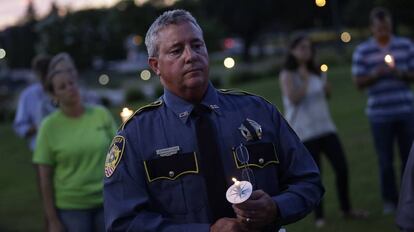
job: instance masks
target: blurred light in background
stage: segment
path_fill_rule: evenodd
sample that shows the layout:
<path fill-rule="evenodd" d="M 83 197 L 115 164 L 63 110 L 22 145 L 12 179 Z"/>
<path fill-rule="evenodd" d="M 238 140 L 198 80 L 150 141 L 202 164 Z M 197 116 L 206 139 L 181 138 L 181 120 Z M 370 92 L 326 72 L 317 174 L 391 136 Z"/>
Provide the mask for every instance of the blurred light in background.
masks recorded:
<path fill-rule="evenodd" d="M 110 79 L 108 75 L 104 74 L 103 74 L 99 76 L 98 82 L 102 85 L 107 85 L 109 83 Z"/>
<path fill-rule="evenodd" d="M 0 59 L 2 59 L 6 57 L 6 51 L 2 48 L 0 48 Z"/>
<path fill-rule="evenodd" d="M 315 0 L 315 4 L 319 7 L 324 7 L 326 4 L 326 0 Z"/>
<path fill-rule="evenodd" d="M 125 2 L 121 2 L 117 4 L 117 9 L 120 11 L 125 11 L 127 7 L 127 4 Z"/>
<path fill-rule="evenodd" d="M 138 35 L 136 35 L 133 37 L 133 41 L 134 45 L 138 46 L 142 44 L 143 39 L 142 36 Z"/>
<path fill-rule="evenodd" d="M 233 68 L 235 65 L 235 60 L 233 58 L 229 57 L 228 57 L 224 59 L 224 66 L 229 69 Z"/>
<path fill-rule="evenodd" d="M 147 2 L 147 0 L 134 0 L 135 5 L 140 6 Z"/>
<path fill-rule="evenodd" d="M 124 107 L 121 112 L 120 115 L 123 123 L 124 122 L 133 114 L 133 111 L 126 107 Z"/>
<path fill-rule="evenodd" d="M 340 37 L 342 41 L 342 42 L 347 43 L 351 41 L 351 34 L 348 32 L 342 32 Z"/>
<path fill-rule="evenodd" d="M 320 67 L 321 71 L 323 72 L 327 72 L 328 70 L 328 66 L 326 64 L 322 64 Z"/>
<path fill-rule="evenodd" d="M 67 16 L 65 15 L 68 13 L 66 9 L 62 8 L 59 8 L 58 11 L 58 15 L 61 17 Z"/>
<path fill-rule="evenodd" d="M 143 70 L 140 74 L 140 78 L 145 81 L 149 80 L 151 78 L 151 74 L 149 70 Z"/>
<path fill-rule="evenodd" d="M 157 4 L 161 3 L 162 5 L 169 6 L 173 5 L 176 1 L 179 1 L 177 0 L 161 0 L 163 1 L 159 1 L 155 4 Z M 137 6 L 141 6 L 148 2 L 152 1 L 150 0 L 134 0 L 135 5 Z"/>
<path fill-rule="evenodd" d="M 230 38 L 226 38 L 225 40 L 224 38 L 224 48 L 226 49 L 230 49 L 234 47 L 235 43 L 234 39 Z"/>
<path fill-rule="evenodd" d="M 169 6 L 173 5 L 176 1 L 177 0 L 164 0 L 164 4 L 167 6 Z"/>

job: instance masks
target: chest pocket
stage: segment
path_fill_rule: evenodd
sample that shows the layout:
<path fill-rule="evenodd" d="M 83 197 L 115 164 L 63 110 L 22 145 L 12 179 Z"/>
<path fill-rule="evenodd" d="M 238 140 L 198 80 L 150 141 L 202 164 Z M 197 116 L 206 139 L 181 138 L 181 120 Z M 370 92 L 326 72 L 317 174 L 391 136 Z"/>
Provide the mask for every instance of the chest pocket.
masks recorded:
<path fill-rule="evenodd" d="M 199 167 L 196 153 L 190 153 L 178 154 L 144 161 L 144 165 L 146 173 L 149 189 L 152 197 L 153 195 L 156 210 L 169 215 L 186 214 L 188 211 L 201 204 L 194 200 L 189 192 L 192 189 L 196 190 L 198 186 L 193 186 L 198 184 L 200 177 L 199 172 Z"/>
<path fill-rule="evenodd" d="M 261 189 L 271 195 L 279 193 L 278 178 L 278 166 L 280 162 L 274 145 L 273 143 L 255 143 L 245 145 L 249 155 L 248 164 L 241 162 L 236 150 L 238 150 L 237 148 L 233 148 L 233 156 L 235 164 L 238 170 L 242 170 L 245 168 L 250 168 L 255 176 L 251 177 L 254 183 L 252 183 L 255 189 Z"/>
<path fill-rule="evenodd" d="M 256 144 L 251 144 L 245 145 L 248 151 L 249 155 L 249 159 L 248 164 L 243 164 L 237 157 L 236 148 L 233 148 L 233 155 L 236 166 L 239 169 L 246 167 L 246 166 L 252 168 L 263 168 L 269 165 L 272 165 L 279 164 L 279 159 L 277 155 L 276 150 L 273 143 L 254 143 Z"/>

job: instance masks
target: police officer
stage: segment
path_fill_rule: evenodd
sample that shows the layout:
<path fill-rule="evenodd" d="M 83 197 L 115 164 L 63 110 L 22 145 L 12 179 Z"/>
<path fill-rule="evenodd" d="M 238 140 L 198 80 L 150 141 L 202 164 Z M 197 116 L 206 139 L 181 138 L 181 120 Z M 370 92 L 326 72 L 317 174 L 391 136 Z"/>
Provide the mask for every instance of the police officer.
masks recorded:
<path fill-rule="evenodd" d="M 106 227 L 108 231 L 276 231 L 281 226 L 301 219 L 317 205 L 323 194 L 323 190 L 318 169 L 307 151 L 274 106 L 260 97 L 241 92 L 221 91 L 214 88 L 208 79 L 208 55 L 201 28 L 189 12 L 182 10 L 173 10 L 164 13 L 156 19 L 148 31 L 145 40 L 149 55 L 149 65 L 159 77 L 164 88 L 164 95 L 157 101 L 140 109 L 122 125 L 109 150 L 105 166 L 104 198 Z M 232 204 L 226 201 L 226 190 L 232 183 L 232 178 L 251 181 L 254 190 L 249 199 L 241 204 Z"/>

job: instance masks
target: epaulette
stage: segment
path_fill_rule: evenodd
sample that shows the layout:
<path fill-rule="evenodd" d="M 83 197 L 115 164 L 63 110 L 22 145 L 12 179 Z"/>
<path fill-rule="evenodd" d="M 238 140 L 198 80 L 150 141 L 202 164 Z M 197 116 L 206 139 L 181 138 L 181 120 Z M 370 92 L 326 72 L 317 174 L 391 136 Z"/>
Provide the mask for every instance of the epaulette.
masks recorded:
<path fill-rule="evenodd" d="M 219 92 L 225 94 L 240 96 L 246 96 L 244 95 L 254 96 L 258 97 L 264 100 L 268 103 L 274 105 L 274 104 L 265 98 L 259 95 L 251 93 L 246 91 L 233 89 L 218 89 Z"/>
<path fill-rule="evenodd" d="M 160 107 L 163 103 L 163 101 L 162 100 L 158 100 L 156 101 L 141 107 L 132 114 L 128 119 L 123 122 L 118 130 L 124 130 L 125 127 L 128 122 L 136 115 L 137 115 L 142 112 L 150 110 L 156 108 Z"/>
<path fill-rule="evenodd" d="M 219 92 L 224 94 L 237 95 L 255 95 L 248 92 L 242 90 L 230 89 L 218 89 Z"/>

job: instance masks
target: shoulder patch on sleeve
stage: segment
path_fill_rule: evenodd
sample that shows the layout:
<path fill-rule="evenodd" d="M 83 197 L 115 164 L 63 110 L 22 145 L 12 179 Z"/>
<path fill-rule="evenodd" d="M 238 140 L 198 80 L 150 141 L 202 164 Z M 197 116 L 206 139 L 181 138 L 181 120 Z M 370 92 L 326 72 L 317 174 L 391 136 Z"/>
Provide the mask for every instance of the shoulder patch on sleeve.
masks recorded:
<path fill-rule="evenodd" d="M 124 151 L 125 145 L 125 139 L 123 136 L 117 135 L 113 139 L 106 157 L 105 164 L 105 175 L 107 178 L 111 177 L 118 165 L 122 157 Z"/>
<path fill-rule="evenodd" d="M 151 103 L 144 106 L 143 106 L 134 112 L 125 122 L 121 124 L 120 128 L 117 130 L 124 130 L 125 127 L 130 120 L 136 115 L 137 115 L 142 112 L 153 109 L 160 107 L 162 104 L 163 106 L 163 102 L 162 100 L 158 100 L 156 101 Z"/>
<path fill-rule="evenodd" d="M 270 102 L 270 101 L 263 97 L 259 95 L 251 93 L 246 91 L 233 89 L 218 89 L 219 92 L 224 94 L 240 96 L 254 96 L 258 97 L 262 99 L 268 103 L 274 105 L 274 104 Z"/>

